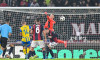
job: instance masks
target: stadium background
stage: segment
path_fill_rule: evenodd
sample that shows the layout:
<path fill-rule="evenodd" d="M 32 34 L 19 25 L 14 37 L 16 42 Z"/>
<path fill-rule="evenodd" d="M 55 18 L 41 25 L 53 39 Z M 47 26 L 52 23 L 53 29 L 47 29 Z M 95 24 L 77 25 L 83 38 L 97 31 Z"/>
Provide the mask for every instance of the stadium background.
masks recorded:
<path fill-rule="evenodd" d="M 19 36 L 19 32 L 21 25 L 21 21 L 24 20 L 26 21 L 28 25 L 32 26 L 35 22 L 36 17 L 37 18 L 40 18 L 42 24 L 44 25 L 46 21 L 47 20 L 45 14 L 44 16 L 44 12 L 47 11 L 49 14 L 52 13 L 55 15 L 54 21 L 55 19 L 56 23 L 54 26 L 55 32 L 57 32 L 59 36 L 59 39 L 63 40 L 67 40 L 68 42 L 68 47 L 66 48 L 65 49 L 63 44 L 58 44 L 53 50 L 54 53 L 56 58 L 100 58 L 100 41 L 99 42 L 100 38 L 100 8 L 96 9 L 62 9 L 58 8 L 60 9 L 39 9 L 25 9 L 17 10 L 19 9 L 11 10 L 4 10 L 0 9 L 0 24 L 3 24 L 5 19 L 10 19 L 10 24 L 12 28 L 13 32 L 11 37 L 9 43 L 11 43 L 15 44 L 15 48 L 12 55 L 13 55 L 14 58 L 24 58 L 24 55 L 22 51 L 21 41 L 21 36 Z M 73 6 L 77 8 L 78 7 L 88 7 L 93 6 L 95 7 L 100 6 L 100 0 L 37 0 L 37 2 L 41 8 L 42 7 L 73 7 Z M 6 5 L 3 5 L 2 1 L 4 1 L 4 0 L 0 0 L 0 6 L 3 7 L 38 7 L 38 5 L 31 6 L 30 4 L 34 3 L 31 1 L 33 0 L 25 0 L 27 1 L 21 0 L 5 0 L 6 3 Z M 84 33 L 86 33 L 80 36 L 79 41 L 77 41 L 77 38 L 75 34 L 74 33 L 74 29 L 72 24 L 77 24 L 78 28 L 82 27 L 81 24 L 84 24 Z M 42 54 L 41 49 L 40 50 L 38 46 L 36 49 L 35 49 L 39 58 L 42 58 Z M 62 15 L 66 17 L 65 21 L 61 21 L 60 18 Z M 87 34 L 90 26 L 90 29 L 91 30 L 91 27 L 93 27 L 95 26 L 94 30 L 91 32 L 92 31 L 89 31 L 89 34 Z M 94 34 L 93 32 L 94 31 L 96 31 Z M 51 57 L 49 54 L 49 58 Z M 8 49 L 9 51 L 9 46 Z M 31 14 L 30 12 L 31 10 Z"/>
<path fill-rule="evenodd" d="M 34 0 L 0 0 L 0 6 L 3 7 L 8 7 L 6 6 L 11 7 L 11 6 L 14 7 L 39 7 L 37 6 L 43 7 L 55 7 L 53 6 L 57 7 L 61 7 L 74 6 L 74 7 L 77 6 L 82 6 L 80 7 L 84 6 L 88 6 L 86 7 L 93 6 L 100 6 L 100 0 L 39 0 L 33 1 L 36 2 L 34 5 L 30 5 L 34 2 L 32 1 Z M 4 2 L 3 3 L 3 1 L 4 1 Z M 6 4 L 5 5 L 5 3 L 6 3 Z M 37 4 L 38 4 L 39 5 L 37 5 Z"/>
<path fill-rule="evenodd" d="M 100 13 L 99 15 L 100 10 L 98 8 L 96 9 L 20 9 L 22 10 L 18 9 L 12 9 L 4 10 L 0 10 L 0 23 L 3 24 L 5 19 L 10 19 L 10 24 L 12 28 L 13 32 L 11 38 L 10 36 L 10 41 L 9 43 L 15 44 L 15 48 L 13 52 L 13 57 L 16 58 L 24 58 L 24 54 L 22 52 L 21 40 L 21 36 L 18 34 L 21 32 L 19 32 L 21 25 L 21 21 L 24 20 L 26 21 L 28 25 L 32 26 L 35 22 L 36 17 L 37 18 L 40 18 L 41 22 L 41 24 L 43 24 L 44 25 L 47 19 L 44 13 L 46 10 L 49 14 L 52 13 L 52 11 L 55 16 L 54 21 L 55 19 L 56 23 L 54 26 L 55 32 L 57 32 L 59 36 L 58 38 L 62 40 L 67 40 L 68 42 L 68 47 L 66 48 L 65 49 L 63 44 L 58 44 L 53 50 L 55 54 L 55 57 L 58 58 L 99 58 L 100 54 L 99 47 L 100 43 L 99 38 L 100 40 L 100 22 L 99 24 L 100 20 L 99 21 L 100 17 Z M 75 30 L 75 26 L 73 29 L 73 25 L 74 27 L 73 23 L 74 24 L 78 25 L 76 27 L 78 27 L 80 32 L 82 32 L 84 30 L 84 34 L 80 36 L 79 41 L 78 41 L 75 32 L 76 34 Z M 37 54 L 40 57 L 38 58 L 42 58 L 42 54 L 41 49 L 40 50 L 38 46 L 35 50 L 36 50 Z M 63 13 L 63 17 L 64 15 L 66 19 L 63 21 L 60 20 L 60 15 L 61 17 Z M 84 24 L 84 28 L 82 31 L 81 28 L 82 28 L 81 24 Z M 49 54 L 49 58 L 51 57 Z M 93 32 L 96 31 L 95 33 Z M 95 27 L 95 31 L 94 29 Z"/>

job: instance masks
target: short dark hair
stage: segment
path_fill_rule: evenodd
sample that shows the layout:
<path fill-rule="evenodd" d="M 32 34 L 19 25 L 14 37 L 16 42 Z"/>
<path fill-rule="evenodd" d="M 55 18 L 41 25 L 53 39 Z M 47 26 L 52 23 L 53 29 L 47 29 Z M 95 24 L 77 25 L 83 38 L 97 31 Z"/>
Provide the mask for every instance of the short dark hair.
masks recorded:
<path fill-rule="evenodd" d="M 23 20 L 21 23 L 24 24 L 26 21 Z"/>
<path fill-rule="evenodd" d="M 8 19 L 6 19 L 5 22 L 7 22 L 7 23 L 11 21 Z"/>
<path fill-rule="evenodd" d="M 40 18 L 38 18 L 37 17 L 36 22 L 40 22 Z"/>

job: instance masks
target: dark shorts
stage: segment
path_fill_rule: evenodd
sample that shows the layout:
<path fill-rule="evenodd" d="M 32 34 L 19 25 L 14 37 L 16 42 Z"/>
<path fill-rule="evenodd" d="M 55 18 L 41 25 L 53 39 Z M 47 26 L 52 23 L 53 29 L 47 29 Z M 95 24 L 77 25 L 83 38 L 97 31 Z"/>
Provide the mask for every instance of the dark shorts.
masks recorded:
<path fill-rule="evenodd" d="M 8 39 L 4 37 L 1 37 L 0 41 L 1 39 L 1 46 L 4 48 L 6 48 L 7 42 Z"/>

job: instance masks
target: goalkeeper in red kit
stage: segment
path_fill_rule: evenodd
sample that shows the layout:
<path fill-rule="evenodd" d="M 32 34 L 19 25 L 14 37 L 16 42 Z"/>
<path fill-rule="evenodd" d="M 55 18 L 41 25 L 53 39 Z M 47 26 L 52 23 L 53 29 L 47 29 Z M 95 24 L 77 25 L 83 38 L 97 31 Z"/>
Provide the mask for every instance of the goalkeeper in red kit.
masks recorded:
<path fill-rule="evenodd" d="M 54 32 L 52 31 L 54 31 L 53 26 L 56 22 L 52 19 L 54 19 L 54 15 L 52 14 L 49 16 L 46 11 L 45 13 L 47 17 L 47 22 L 45 24 L 44 28 L 49 30 L 50 31 Z M 61 43 L 65 44 L 65 48 L 67 47 L 66 44 L 68 43 L 63 43 L 65 42 L 61 40 L 57 40 L 57 39 L 56 37 L 57 43 Z M 46 41 L 46 37 L 45 35 L 45 39 Z"/>
<path fill-rule="evenodd" d="M 45 28 L 44 32 L 45 32 L 44 36 L 45 34 L 44 38 L 45 36 L 45 40 L 47 43 L 46 39 L 47 41 L 46 35 L 47 33 L 49 40 L 50 38 L 50 42 L 47 46 L 47 50 L 46 48 L 47 52 L 47 57 L 45 58 L 49 58 L 48 57 L 49 51 L 52 57 L 51 59 L 55 58 L 54 57 L 53 53 L 52 48 L 58 44 L 59 43 L 61 43 L 65 45 L 65 49 L 67 46 L 67 41 L 63 41 L 58 39 L 58 35 L 54 32 L 53 26 L 56 22 L 52 19 L 54 19 L 54 15 L 52 14 L 49 16 L 46 11 L 45 13 L 47 17 L 47 23 L 46 21 L 44 28 Z"/>
<path fill-rule="evenodd" d="M 52 14 L 49 16 L 46 11 L 45 13 L 47 17 L 47 22 L 45 24 L 44 28 L 48 28 L 49 30 L 54 31 L 53 26 L 56 22 L 52 19 L 54 19 L 54 15 Z"/>

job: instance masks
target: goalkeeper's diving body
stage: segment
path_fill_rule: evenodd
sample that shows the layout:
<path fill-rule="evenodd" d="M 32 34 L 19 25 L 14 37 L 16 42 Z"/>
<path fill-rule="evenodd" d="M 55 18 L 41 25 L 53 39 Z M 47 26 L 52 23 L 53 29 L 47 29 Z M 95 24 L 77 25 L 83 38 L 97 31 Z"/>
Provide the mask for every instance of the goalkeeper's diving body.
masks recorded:
<path fill-rule="evenodd" d="M 65 41 L 59 40 L 57 38 L 58 37 L 54 35 L 58 35 L 54 33 L 53 25 L 56 23 L 53 19 L 54 19 L 54 15 L 52 14 L 49 16 L 46 11 L 45 13 L 47 17 L 47 22 L 46 22 L 44 27 L 45 29 L 45 34 L 47 33 L 51 34 L 47 36 L 51 36 L 52 35 L 53 36 L 52 39 L 56 38 L 57 39 L 53 40 L 58 43 L 62 43 L 66 45 L 65 46 L 66 49 L 67 45 L 66 47 L 67 43 L 67 40 L 66 43 L 63 42 Z M 45 36 L 45 40 L 47 40 L 46 36 Z"/>
<path fill-rule="evenodd" d="M 53 26 L 56 22 L 52 19 L 54 19 L 54 15 L 52 14 L 49 16 L 47 13 L 46 11 L 45 13 L 47 17 L 47 22 L 46 22 L 44 27 L 45 29 L 45 35 L 47 34 L 48 36 L 49 39 L 50 37 L 50 42 L 47 46 L 47 59 L 48 57 L 49 51 L 52 56 L 51 60 L 52 59 L 54 58 L 53 52 L 51 48 L 52 48 L 58 44 L 59 43 L 61 43 L 65 45 L 65 49 L 67 46 L 67 41 L 64 41 L 57 39 L 58 35 L 54 32 Z M 45 40 L 47 40 L 46 35 L 45 38 Z"/>

